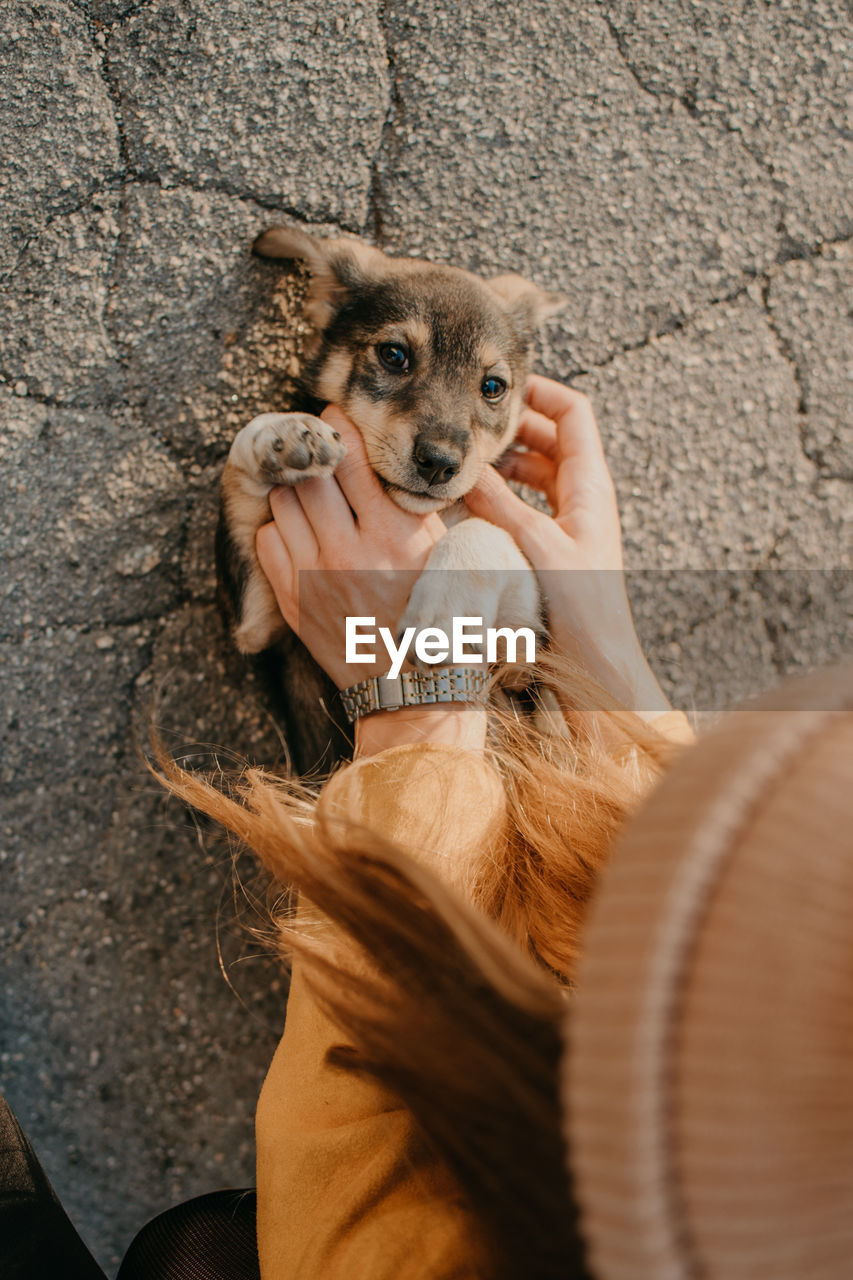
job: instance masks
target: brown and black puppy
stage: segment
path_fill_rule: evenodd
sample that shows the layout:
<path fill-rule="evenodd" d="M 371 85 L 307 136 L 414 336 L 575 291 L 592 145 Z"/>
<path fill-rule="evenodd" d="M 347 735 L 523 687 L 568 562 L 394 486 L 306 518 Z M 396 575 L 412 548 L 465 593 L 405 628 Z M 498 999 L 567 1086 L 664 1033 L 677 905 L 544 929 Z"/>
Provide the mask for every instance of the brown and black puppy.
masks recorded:
<path fill-rule="evenodd" d="M 260 237 L 253 248 L 259 256 L 302 261 L 310 275 L 305 314 L 315 330 L 305 358 L 302 382 L 314 399 L 339 405 L 361 431 L 368 458 L 390 497 L 403 508 L 416 512 L 447 511 L 448 533 L 436 544 L 426 570 L 465 569 L 468 573 L 426 574 L 415 587 L 401 626 L 441 626 L 449 632 L 453 615 L 482 616 L 485 626 L 538 626 L 538 597 L 530 573 L 511 572 L 529 568 L 509 536 L 477 518 L 457 520 L 451 511 L 474 485 L 483 467 L 497 459 L 512 441 L 518 423 L 538 325 L 562 303 L 517 275 L 504 275 L 486 281 L 462 270 L 415 259 L 395 259 L 354 238 L 320 240 L 295 227 L 275 227 Z M 236 435 L 222 479 L 222 514 L 218 541 L 220 572 L 228 592 L 234 641 L 244 653 L 259 654 L 281 638 L 286 628 L 255 555 L 255 531 L 270 518 L 268 495 L 271 487 L 331 472 L 343 456 L 337 433 L 311 413 L 262 414 Z M 492 570 L 487 600 L 471 586 L 473 571 Z"/>

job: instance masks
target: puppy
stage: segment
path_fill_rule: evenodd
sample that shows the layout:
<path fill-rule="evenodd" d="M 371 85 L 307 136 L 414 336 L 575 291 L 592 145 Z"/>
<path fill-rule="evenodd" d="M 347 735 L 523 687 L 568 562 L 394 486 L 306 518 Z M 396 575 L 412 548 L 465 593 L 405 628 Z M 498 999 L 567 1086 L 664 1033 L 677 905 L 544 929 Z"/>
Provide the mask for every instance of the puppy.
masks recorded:
<path fill-rule="evenodd" d="M 538 325 L 563 302 L 515 274 L 481 279 L 463 270 L 414 259 L 395 259 L 354 238 L 319 239 L 296 227 L 276 227 L 261 235 L 252 248 L 258 256 L 303 262 L 310 278 L 305 313 L 314 330 L 305 355 L 302 383 L 314 401 L 338 404 L 361 431 L 368 459 L 389 496 L 403 508 L 416 512 L 442 511 L 447 526 L 413 591 L 399 628 L 437 626 L 450 632 L 453 616 L 482 616 L 484 626 L 541 626 L 538 594 L 530 568 L 507 533 L 481 520 L 466 517 L 462 498 L 475 484 L 483 468 L 500 457 L 516 434 Z M 255 532 L 270 516 L 268 497 L 271 487 L 331 473 L 344 454 L 339 436 L 319 418 L 307 413 L 262 414 L 236 435 L 223 475 L 217 558 L 234 640 L 241 652 L 258 655 L 286 638 L 286 627 L 255 553 Z"/>

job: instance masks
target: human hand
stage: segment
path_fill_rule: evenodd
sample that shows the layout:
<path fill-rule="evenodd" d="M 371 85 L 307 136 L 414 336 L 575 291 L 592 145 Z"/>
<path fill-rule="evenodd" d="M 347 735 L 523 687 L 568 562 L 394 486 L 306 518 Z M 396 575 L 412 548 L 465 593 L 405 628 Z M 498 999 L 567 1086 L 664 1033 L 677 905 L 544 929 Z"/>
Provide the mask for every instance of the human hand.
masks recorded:
<path fill-rule="evenodd" d="M 553 516 L 537 511 L 517 497 L 494 468 L 487 468 L 466 500 L 471 512 L 509 531 L 536 572 L 546 599 L 553 646 L 580 662 L 602 685 L 632 709 L 652 717 L 670 708 L 643 654 L 632 620 L 624 579 L 620 524 L 615 492 L 590 402 L 582 393 L 536 375 L 529 380 L 518 439 L 529 450 L 508 455 L 502 474 L 544 492 Z"/>
<path fill-rule="evenodd" d="M 260 564 L 271 584 L 283 617 L 340 689 L 385 671 L 382 661 L 357 665 L 346 662 L 346 616 L 371 616 L 395 633 L 413 584 L 445 527 L 438 514 L 417 515 L 400 509 L 386 494 L 369 464 L 359 432 L 340 410 L 330 405 L 321 417 L 341 433 L 347 452 L 333 476 L 311 478 L 293 487 L 275 487 L 269 496 L 273 520 L 257 531 L 256 546 Z"/>
<path fill-rule="evenodd" d="M 332 477 L 314 478 L 292 488 L 275 488 L 269 496 L 274 520 L 258 530 L 256 544 L 259 561 L 271 584 L 283 616 L 340 689 L 386 670 L 387 662 L 358 666 L 346 663 L 345 617 L 374 616 L 378 626 L 387 626 L 395 633 L 412 586 L 445 527 L 438 514 L 417 515 L 404 511 L 389 499 L 369 464 L 359 432 L 340 410 L 332 405 L 320 416 L 340 431 L 348 452 Z M 369 755 L 401 743 L 428 741 L 481 750 L 485 739 L 485 717 L 481 707 L 463 704 L 443 704 L 376 713 L 356 721 L 355 755 Z"/>

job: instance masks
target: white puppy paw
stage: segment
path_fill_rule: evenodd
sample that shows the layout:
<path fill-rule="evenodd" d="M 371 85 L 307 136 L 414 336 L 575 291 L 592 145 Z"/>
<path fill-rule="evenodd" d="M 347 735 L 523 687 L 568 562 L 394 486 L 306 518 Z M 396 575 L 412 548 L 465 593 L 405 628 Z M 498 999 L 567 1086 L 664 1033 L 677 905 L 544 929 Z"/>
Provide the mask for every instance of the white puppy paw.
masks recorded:
<path fill-rule="evenodd" d="M 484 576 L 464 570 L 434 571 L 427 569 L 420 576 L 413 587 L 406 609 L 398 627 L 397 646 L 401 645 L 409 633 L 406 649 L 408 660 L 414 665 L 428 671 L 434 663 L 426 662 L 415 650 L 416 639 L 426 632 L 425 640 L 439 646 L 442 633 L 453 645 L 454 637 L 461 643 L 467 658 L 476 663 L 476 658 L 486 661 L 486 629 L 495 626 L 498 621 L 500 598 L 497 582 L 486 585 Z M 453 661 L 452 651 L 442 661 Z"/>
<path fill-rule="evenodd" d="M 533 641 L 543 632 L 540 594 L 534 573 L 508 534 L 480 520 L 468 519 L 453 527 L 435 546 L 424 570 L 416 582 L 398 628 L 397 646 L 406 641 L 409 661 L 426 670 L 439 661 L 524 661 L 529 658 L 528 640 L 520 638 L 517 642 L 507 635 L 489 638 L 489 634 L 501 628 L 514 633 L 522 628 Z M 439 631 L 458 643 L 461 648 L 444 659 L 434 658 L 431 664 L 414 648 L 422 632 L 435 632 L 433 654 L 439 645 Z"/>
<path fill-rule="evenodd" d="M 239 432 L 232 445 L 230 460 L 260 485 L 292 485 L 308 478 L 331 474 L 346 452 L 339 433 L 318 417 L 301 413 L 269 413 L 258 416 Z"/>

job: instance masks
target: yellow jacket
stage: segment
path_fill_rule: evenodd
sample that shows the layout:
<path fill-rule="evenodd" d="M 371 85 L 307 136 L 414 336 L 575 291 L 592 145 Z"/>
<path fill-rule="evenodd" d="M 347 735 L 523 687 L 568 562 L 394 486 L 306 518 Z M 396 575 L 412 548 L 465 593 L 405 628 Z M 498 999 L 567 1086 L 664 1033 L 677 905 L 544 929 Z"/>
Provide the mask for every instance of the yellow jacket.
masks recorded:
<path fill-rule="evenodd" d="M 263 1280 L 472 1280 L 484 1274 L 477 1225 L 461 1202 L 454 1183 L 421 1143 L 409 1112 L 377 1083 L 328 1067 L 327 1049 L 341 1042 L 341 1033 L 327 1020 L 308 995 L 297 959 L 294 966 L 284 1033 L 261 1092 L 256 1115 L 259 1258 Z M 465 870 L 487 850 L 493 832 L 500 829 L 504 801 L 502 785 L 494 769 L 478 754 L 451 747 L 421 744 L 390 749 L 345 768 L 328 782 L 319 802 L 320 811 L 353 819 L 433 865 L 439 874 L 464 886 Z M 681 713 L 667 713 L 655 726 L 676 740 L 690 740 L 689 726 Z"/>

